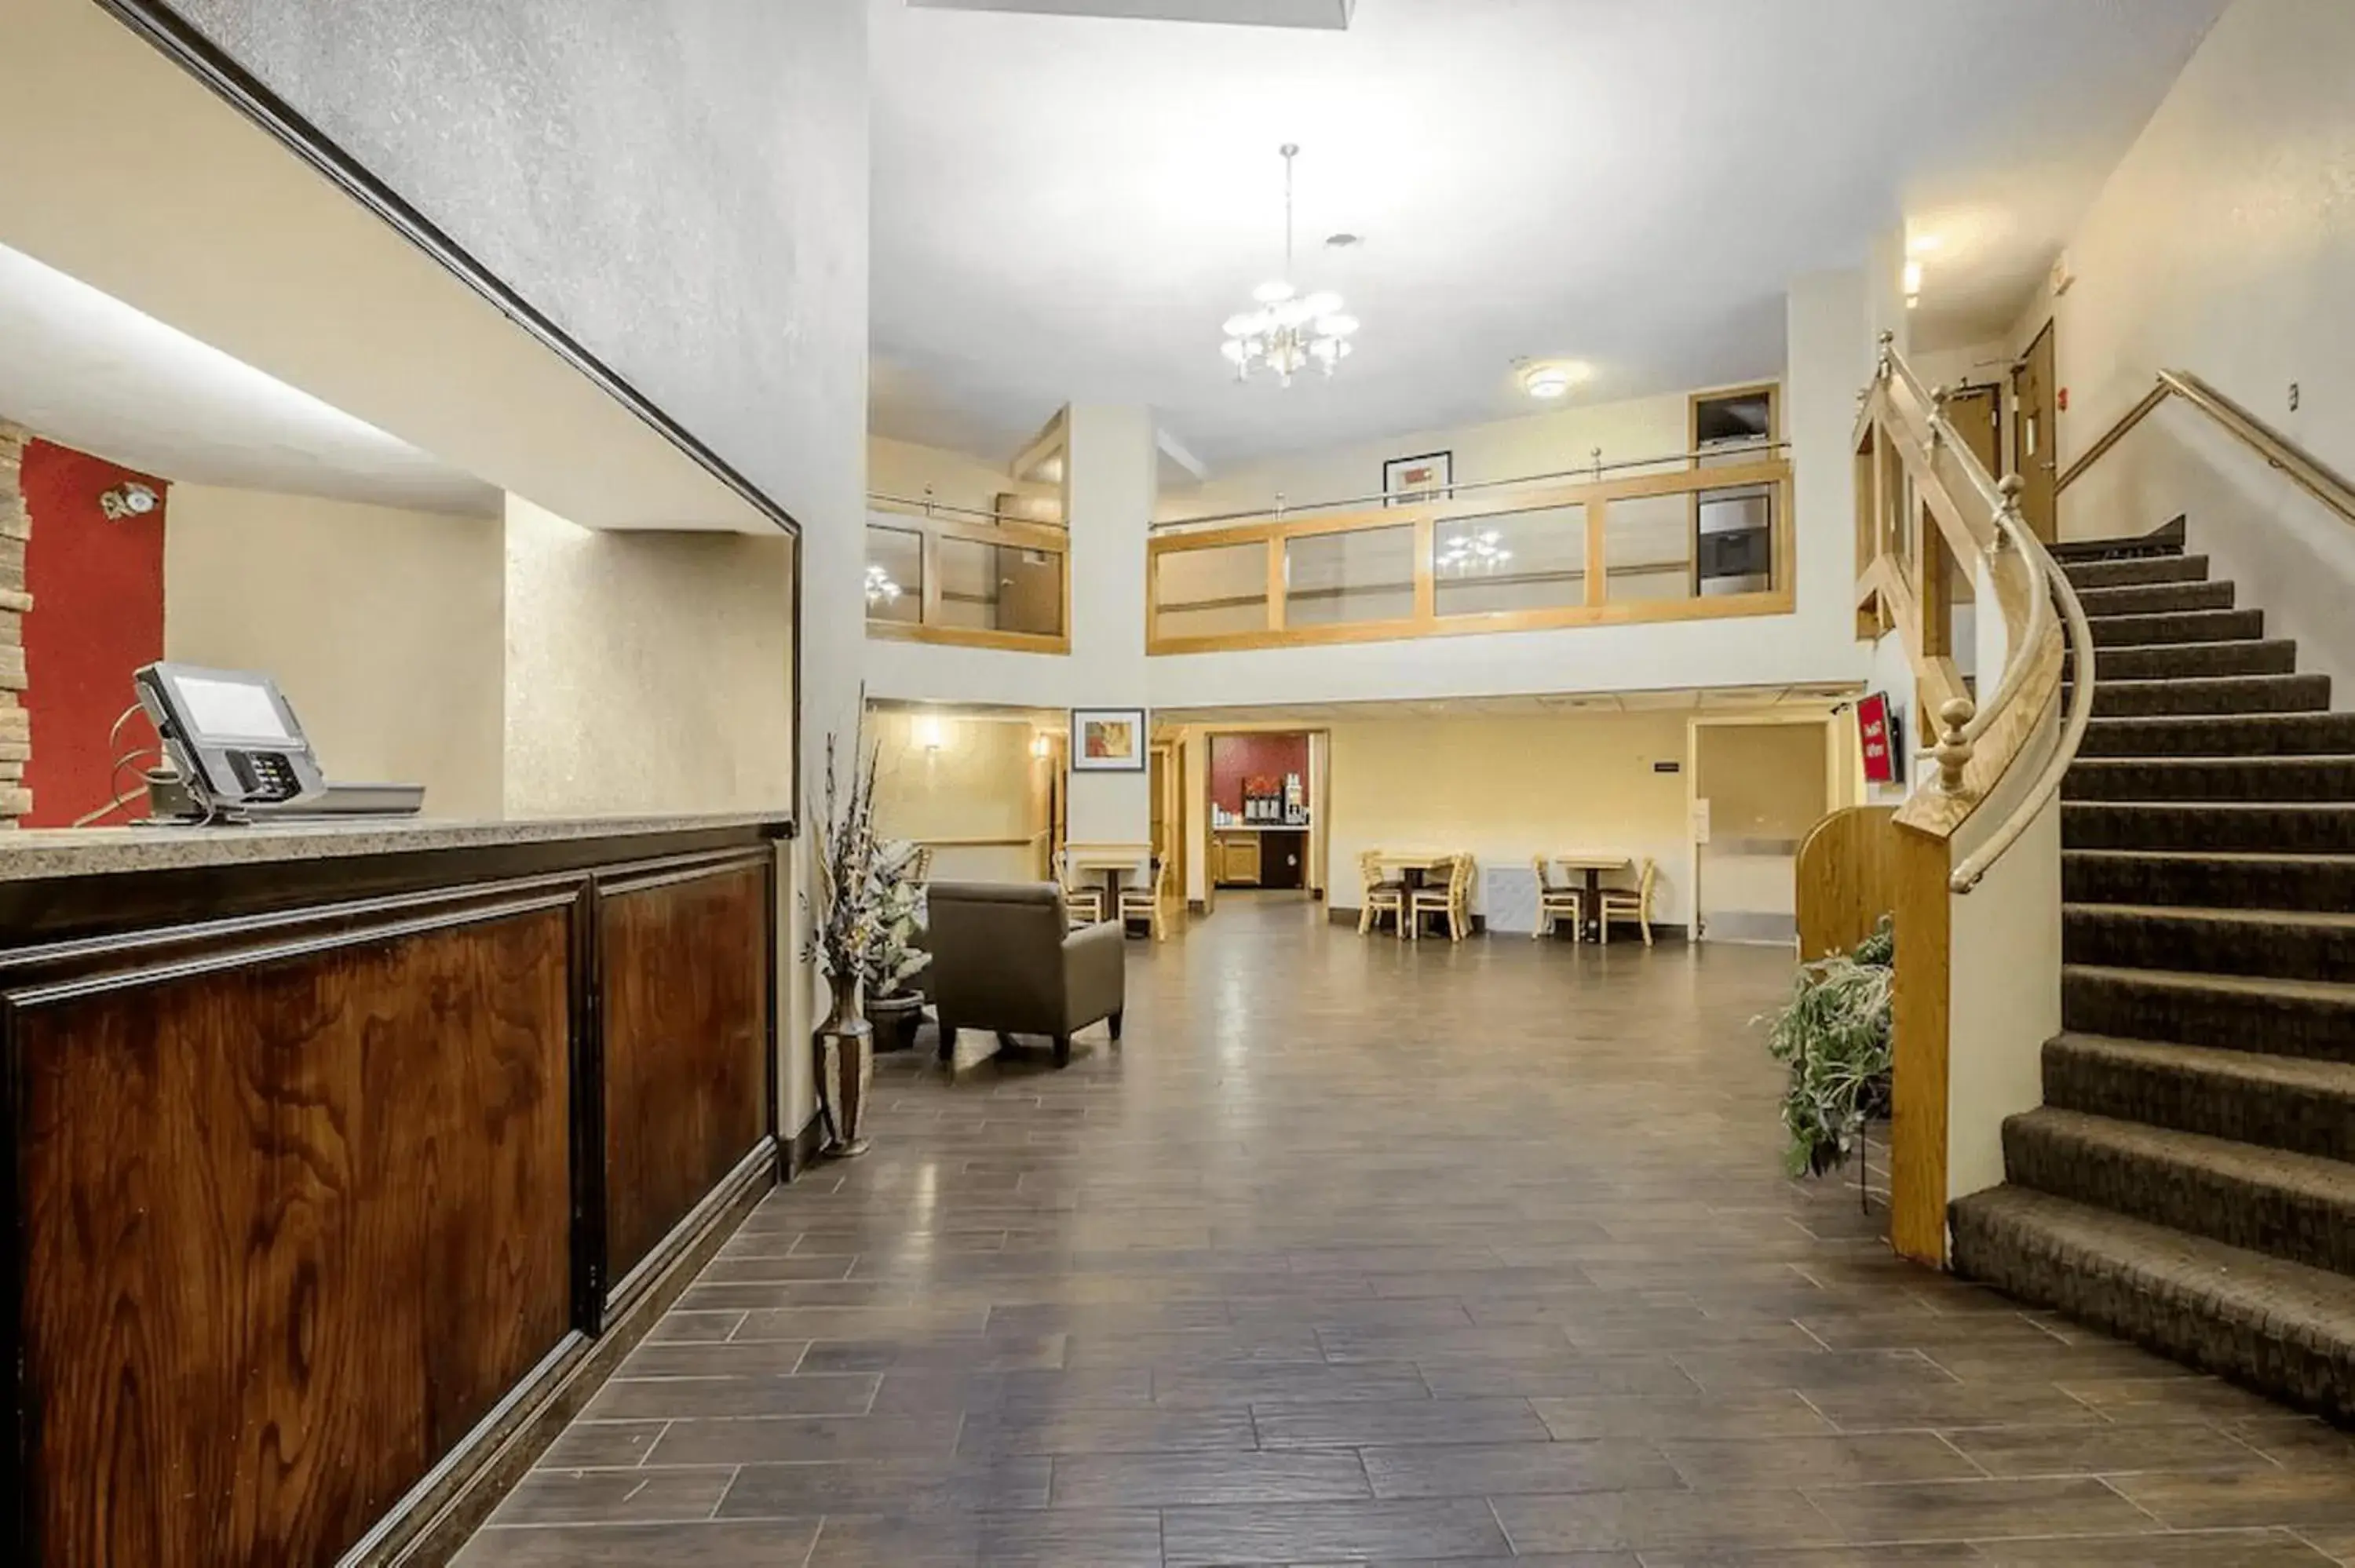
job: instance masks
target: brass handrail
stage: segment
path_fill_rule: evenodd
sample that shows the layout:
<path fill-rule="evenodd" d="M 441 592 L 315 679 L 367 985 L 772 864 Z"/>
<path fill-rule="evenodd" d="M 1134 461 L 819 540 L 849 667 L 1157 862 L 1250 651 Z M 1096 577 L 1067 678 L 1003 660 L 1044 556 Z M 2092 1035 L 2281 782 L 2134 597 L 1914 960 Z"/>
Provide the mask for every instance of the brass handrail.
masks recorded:
<path fill-rule="evenodd" d="M 2188 371 L 2161 369 L 2151 389 L 2057 477 L 2055 495 L 2063 491 L 2170 396 L 2182 397 L 2350 524 L 2355 524 L 2355 487 Z"/>
<path fill-rule="evenodd" d="M 1762 438 L 1754 441 L 1730 442 L 1723 448 L 1693 450 L 1604 462 L 1597 447 L 1594 461 L 1566 470 L 1493 480 L 1455 482 L 1432 486 L 1415 494 L 1454 500 L 1468 493 L 1571 479 L 1587 479 L 1622 471 L 1689 462 L 1737 453 L 1751 461 L 1790 449 L 1791 440 Z M 1150 524 L 1151 533 L 1187 528 L 1210 524 L 1285 519 L 1296 514 L 1387 502 L 1397 498 L 1387 492 L 1296 503 L 1286 503 L 1280 494 L 1273 506 L 1162 520 Z"/>
<path fill-rule="evenodd" d="M 1068 523 L 959 505 L 937 501 L 930 497 L 912 498 L 871 491 L 865 496 L 870 507 L 901 508 L 904 514 L 929 516 L 945 514 L 979 519 L 994 524 L 1011 523 L 1068 530 Z"/>

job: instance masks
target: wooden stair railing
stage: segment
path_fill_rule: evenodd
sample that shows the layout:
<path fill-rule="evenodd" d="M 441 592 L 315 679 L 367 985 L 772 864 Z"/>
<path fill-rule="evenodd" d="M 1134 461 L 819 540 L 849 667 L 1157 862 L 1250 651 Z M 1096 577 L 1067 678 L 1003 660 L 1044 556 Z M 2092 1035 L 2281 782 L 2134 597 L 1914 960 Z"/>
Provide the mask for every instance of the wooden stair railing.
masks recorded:
<path fill-rule="evenodd" d="M 1945 390 L 1925 388 L 1884 334 L 1874 378 L 1863 392 L 1856 433 L 1859 633 L 1896 632 L 1917 681 L 1916 714 L 1934 716 L 1934 772 L 1897 811 L 1891 853 L 1897 931 L 1891 1237 L 1900 1254 L 1934 1264 L 1945 1260 L 1954 897 L 1972 892 L 2051 802 L 2091 716 L 2094 668 L 2090 626 L 2063 573 L 2020 514 L 2019 477 L 1989 474 L 1945 416 Z M 1953 659 L 1951 595 L 1959 577 L 1985 587 L 2002 622 L 2006 658 L 1984 703 L 1973 701 Z M 2064 652 L 2077 661 L 2069 709 L 2055 736 L 2050 722 L 2062 699 Z"/>

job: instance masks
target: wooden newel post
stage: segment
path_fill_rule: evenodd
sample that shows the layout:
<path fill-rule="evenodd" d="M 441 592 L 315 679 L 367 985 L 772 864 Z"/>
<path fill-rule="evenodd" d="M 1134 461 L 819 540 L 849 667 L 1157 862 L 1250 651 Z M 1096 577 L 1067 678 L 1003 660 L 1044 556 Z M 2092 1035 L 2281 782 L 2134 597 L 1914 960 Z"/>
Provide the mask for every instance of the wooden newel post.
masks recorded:
<path fill-rule="evenodd" d="M 1939 709 L 1940 734 L 1934 756 L 1939 769 L 1938 786 L 1945 794 L 1955 795 L 1963 793 L 1965 770 L 1973 755 L 1973 746 L 1964 732 L 1976 714 L 1975 704 L 1967 697 L 1957 697 L 1945 702 Z"/>
<path fill-rule="evenodd" d="M 2001 514 L 2024 527 L 2019 499 L 2024 489 L 2024 482 L 2019 475 L 2015 471 L 2006 473 L 1998 481 L 1998 489 L 2001 498 Z M 1999 524 L 1995 533 L 1994 548 L 1998 551 L 2011 547 L 2014 542 L 2013 531 Z"/>

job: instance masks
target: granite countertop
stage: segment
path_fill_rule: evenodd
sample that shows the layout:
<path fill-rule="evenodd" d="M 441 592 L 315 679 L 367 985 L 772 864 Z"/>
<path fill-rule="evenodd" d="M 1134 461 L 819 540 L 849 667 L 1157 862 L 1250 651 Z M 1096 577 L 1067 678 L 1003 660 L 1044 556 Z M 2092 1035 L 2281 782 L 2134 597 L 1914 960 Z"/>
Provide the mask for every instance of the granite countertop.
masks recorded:
<path fill-rule="evenodd" d="M 232 864 L 355 857 L 777 824 L 791 820 L 783 811 L 504 820 L 385 818 L 213 827 L 178 826 L 0 831 L 0 882 L 173 870 Z"/>

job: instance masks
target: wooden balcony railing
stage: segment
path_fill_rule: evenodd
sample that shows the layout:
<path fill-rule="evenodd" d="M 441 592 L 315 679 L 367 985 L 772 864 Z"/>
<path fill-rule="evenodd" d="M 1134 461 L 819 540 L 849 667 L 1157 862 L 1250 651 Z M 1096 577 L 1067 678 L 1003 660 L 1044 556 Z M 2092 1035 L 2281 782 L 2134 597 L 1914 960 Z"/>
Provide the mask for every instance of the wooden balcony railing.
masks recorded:
<path fill-rule="evenodd" d="M 1375 508 L 1175 522 L 1157 528 L 1148 546 L 1147 641 L 1150 654 L 1174 654 L 1791 612 L 1794 607 L 1789 463 L 1763 444 L 1753 454 L 1682 454 L 1598 470 L 1591 479 L 1559 477 L 1455 487 L 1445 499 Z"/>
<path fill-rule="evenodd" d="M 948 506 L 869 496 L 867 535 L 867 624 L 868 636 L 1056 655 L 1070 653 L 1069 533 L 1060 526 Z"/>

